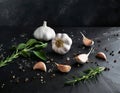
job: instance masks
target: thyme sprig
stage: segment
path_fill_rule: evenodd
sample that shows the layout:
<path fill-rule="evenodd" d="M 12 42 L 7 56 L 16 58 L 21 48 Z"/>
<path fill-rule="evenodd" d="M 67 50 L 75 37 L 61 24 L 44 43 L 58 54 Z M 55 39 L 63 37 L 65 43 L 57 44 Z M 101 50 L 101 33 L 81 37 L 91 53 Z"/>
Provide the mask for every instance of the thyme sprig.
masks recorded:
<path fill-rule="evenodd" d="M 65 82 L 66 85 L 75 85 L 75 84 L 80 82 L 83 81 L 90 79 L 94 77 L 98 74 L 100 74 L 103 70 L 104 72 L 105 67 L 97 67 L 95 68 L 91 68 L 87 70 L 83 71 L 82 76 L 78 77 L 77 76 L 73 76 L 73 79 L 71 79 Z"/>
<path fill-rule="evenodd" d="M 39 58 L 45 61 L 46 60 L 46 56 L 44 52 L 41 50 L 47 46 L 47 43 L 44 43 L 40 41 L 38 41 L 35 39 L 31 39 L 29 40 L 25 43 L 21 43 L 17 46 L 13 48 L 15 48 L 15 52 L 11 54 L 13 55 L 9 56 L 3 60 L 1 61 L 0 62 L 0 67 L 6 66 L 8 63 L 12 62 L 12 61 L 20 56 L 29 57 L 33 54 Z"/>

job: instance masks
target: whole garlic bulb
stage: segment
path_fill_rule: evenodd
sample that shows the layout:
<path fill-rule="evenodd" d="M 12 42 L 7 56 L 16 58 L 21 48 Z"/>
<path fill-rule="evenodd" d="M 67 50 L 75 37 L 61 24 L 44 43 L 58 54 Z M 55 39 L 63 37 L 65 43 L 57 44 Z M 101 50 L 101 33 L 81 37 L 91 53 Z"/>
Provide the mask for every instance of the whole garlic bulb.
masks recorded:
<path fill-rule="evenodd" d="M 67 53 L 70 49 L 72 44 L 72 39 L 65 33 L 61 34 L 63 33 L 58 33 L 54 39 L 52 41 L 52 48 L 56 53 L 63 54 Z"/>
<path fill-rule="evenodd" d="M 38 27 L 34 32 L 34 37 L 39 40 L 42 40 L 47 41 L 52 40 L 55 36 L 55 31 L 51 28 L 47 26 L 47 22 L 45 20 L 43 23 L 43 26 Z"/>

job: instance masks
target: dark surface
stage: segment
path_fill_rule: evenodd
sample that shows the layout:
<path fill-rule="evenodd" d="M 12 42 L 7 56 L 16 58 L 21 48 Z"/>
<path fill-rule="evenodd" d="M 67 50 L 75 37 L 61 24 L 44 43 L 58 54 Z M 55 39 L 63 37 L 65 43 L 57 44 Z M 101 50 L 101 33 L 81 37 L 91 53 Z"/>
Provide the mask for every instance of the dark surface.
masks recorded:
<path fill-rule="evenodd" d="M 118 0 L 0 0 L 0 25 L 14 26 L 20 26 L 18 25 L 27 26 L 38 26 L 44 21 L 42 20 L 47 20 L 51 26 L 60 27 L 62 26 L 67 27 L 76 26 L 74 27 L 87 26 L 120 26 L 120 1 Z"/>
<path fill-rule="evenodd" d="M 61 32 L 61 33 L 65 32 L 72 38 L 73 42 L 72 48 L 71 49 L 67 54 L 62 56 L 54 53 L 51 49 L 50 42 L 48 42 L 49 44 L 47 48 L 45 49 L 49 57 L 54 59 L 55 62 L 62 63 L 66 63 L 66 57 L 70 57 L 70 63 L 68 62 L 67 64 L 71 64 L 72 66 L 72 70 L 67 74 L 59 73 L 54 66 L 54 71 L 49 73 L 45 73 L 41 71 L 34 71 L 32 70 L 32 66 L 36 63 L 38 59 L 30 60 L 32 59 L 27 59 L 27 61 L 24 61 L 22 57 L 16 60 L 12 63 L 7 66 L 0 68 L 0 85 L 1 87 L 3 83 L 5 84 L 3 88 L 0 88 L 0 93 L 119 93 L 120 91 L 120 61 L 119 63 L 120 58 L 120 54 L 117 53 L 120 49 L 120 36 L 117 34 L 120 34 L 120 28 L 116 27 L 107 28 L 103 27 L 105 28 L 55 28 L 56 33 Z M 8 55 L 12 52 L 8 49 L 14 44 L 17 44 L 21 42 L 24 42 L 29 39 L 33 37 L 32 34 L 35 29 L 36 28 L 28 27 L 24 28 L 16 27 L 0 27 L 0 33 L 1 31 L 0 38 L 0 44 L 4 44 L 2 50 L 0 50 L 0 54 Z M 110 68 L 110 70 L 105 72 L 97 77 L 97 80 L 95 79 L 90 80 L 85 83 L 83 83 L 73 86 L 64 86 L 65 78 L 71 77 L 71 75 L 79 75 L 79 72 L 84 70 L 90 67 L 96 67 L 97 65 L 104 66 Z M 95 49 L 91 55 L 90 54 L 89 60 L 94 63 L 89 63 L 82 65 L 78 66 L 73 58 L 73 53 L 79 54 L 80 53 L 88 53 L 88 52 L 90 48 L 85 48 L 82 44 L 81 36 L 80 31 L 82 31 L 87 37 L 92 38 L 95 42 Z M 103 51 L 107 56 L 108 60 L 108 62 L 101 60 L 95 58 L 95 54 L 99 51 Z M 25 72 L 23 72 L 18 69 L 20 63 L 21 64 L 22 64 L 25 70 Z M 16 79 L 12 79 L 13 74 L 14 75 L 20 78 L 20 82 L 18 83 L 17 84 Z M 50 69 L 48 68 L 53 68 L 51 63 L 46 63 L 48 70 Z M 42 76 L 46 82 L 45 84 L 42 84 L 40 77 Z M 29 78 L 29 81 L 25 83 L 24 81 L 26 77 Z M 114 52 L 114 56 L 109 55 L 113 50 Z M 52 78 L 51 77 L 52 73 L 53 75 L 55 72 L 56 76 Z M 107 52 L 103 49 L 107 48 L 109 52 Z M 39 72 L 40 76 L 35 75 Z M 117 62 L 115 63 L 112 61 L 116 60 Z M 30 64 L 30 66 L 24 65 L 26 64 Z M 4 50 L 6 53 L 4 54 Z M 9 81 L 12 80 L 12 82 Z"/>

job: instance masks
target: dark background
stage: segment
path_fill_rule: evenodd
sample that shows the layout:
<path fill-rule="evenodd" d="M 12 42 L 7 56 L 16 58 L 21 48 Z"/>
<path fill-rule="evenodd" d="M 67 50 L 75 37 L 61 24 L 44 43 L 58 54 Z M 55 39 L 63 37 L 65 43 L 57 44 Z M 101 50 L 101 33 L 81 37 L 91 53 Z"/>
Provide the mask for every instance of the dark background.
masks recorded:
<path fill-rule="evenodd" d="M 34 27 L 41 25 L 43 20 L 47 20 L 50 26 L 61 27 L 66 27 L 89 26 L 120 26 L 120 0 L 0 0 L 0 26 L 36 26 Z"/>

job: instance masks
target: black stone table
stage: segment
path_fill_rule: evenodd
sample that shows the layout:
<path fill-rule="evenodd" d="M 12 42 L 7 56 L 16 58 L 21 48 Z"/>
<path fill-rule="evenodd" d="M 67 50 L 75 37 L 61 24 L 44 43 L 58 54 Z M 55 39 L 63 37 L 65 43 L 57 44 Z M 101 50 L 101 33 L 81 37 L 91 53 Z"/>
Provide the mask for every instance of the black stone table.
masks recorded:
<path fill-rule="evenodd" d="M 33 65 L 38 61 L 40 61 L 39 59 L 35 58 L 25 58 L 21 57 L 15 60 L 7 66 L 0 68 L 0 93 L 120 93 L 120 52 L 119 54 L 120 48 L 120 28 L 118 27 L 95 27 L 85 28 L 81 27 L 75 28 L 69 27 L 71 28 L 54 28 L 57 34 L 58 33 L 66 33 L 72 38 L 73 42 L 73 44 L 71 50 L 65 55 L 60 55 L 53 52 L 51 48 L 51 42 L 48 42 L 48 46 L 45 50 L 46 52 L 48 57 L 55 62 L 66 64 L 71 64 L 72 68 L 72 69 L 68 74 L 62 73 L 56 70 L 56 68 L 53 63 L 49 63 L 49 61 L 46 63 L 48 70 L 46 73 L 38 70 L 34 71 L 32 69 Z M 7 56 L 11 54 L 13 50 L 10 50 L 11 46 L 19 44 L 20 42 L 24 42 L 31 38 L 33 38 L 33 31 L 37 28 L 33 27 L 0 27 L 0 59 Z M 104 66 L 108 68 L 108 69 L 109 70 L 105 71 L 94 79 L 89 80 L 85 82 L 82 82 L 76 85 L 72 86 L 65 86 L 64 83 L 66 80 L 66 78 L 69 78 L 73 75 L 79 75 L 80 72 L 88 68 L 92 67 L 96 67 L 97 66 Z M 90 62 L 83 65 L 77 64 L 73 58 L 75 54 L 83 53 L 87 53 L 90 49 L 90 47 L 84 47 L 82 44 L 82 37 L 80 33 L 81 31 L 88 37 L 94 40 L 95 41 L 94 50 L 89 57 Z M 96 53 L 98 52 L 100 51 L 104 52 L 107 56 L 107 61 L 100 60 L 95 57 Z M 71 58 L 69 62 L 65 62 L 67 58 Z M 24 68 L 21 71 L 20 67 Z"/>

